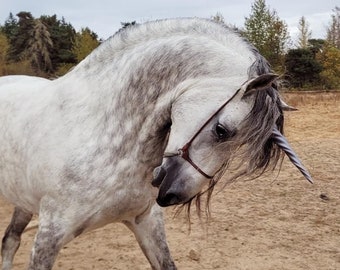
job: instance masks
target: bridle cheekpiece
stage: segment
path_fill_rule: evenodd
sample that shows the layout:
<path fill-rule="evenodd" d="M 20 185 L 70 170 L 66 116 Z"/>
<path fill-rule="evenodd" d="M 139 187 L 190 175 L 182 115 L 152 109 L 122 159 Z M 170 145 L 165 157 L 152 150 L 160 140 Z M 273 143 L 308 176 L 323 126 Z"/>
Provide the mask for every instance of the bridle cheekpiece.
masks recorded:
<path fill-rule="evenodd" d="M 173 153 L 171 152 L 165 152 L 163 156 L 163 157 L 168 158 L 178 156 L 182 157 L 185 160 L 197 170 L 200 174 L 209 179 L 211 179 L 215 176 L 212 176 L 206 173 L 190 158 L 189 149 L 191 145 L 194 140 L 210 122 L 222 109 L 228 105 L 230 101 L 234 99 L 241 89 L 240 87 L 233 95 L 231 98 L 230 98 L 220 106 L 216 112 L 211 115 L 208 119 L 198 130 L 185 145 L 181 148 L 177 150 L 178 151 Z"/>

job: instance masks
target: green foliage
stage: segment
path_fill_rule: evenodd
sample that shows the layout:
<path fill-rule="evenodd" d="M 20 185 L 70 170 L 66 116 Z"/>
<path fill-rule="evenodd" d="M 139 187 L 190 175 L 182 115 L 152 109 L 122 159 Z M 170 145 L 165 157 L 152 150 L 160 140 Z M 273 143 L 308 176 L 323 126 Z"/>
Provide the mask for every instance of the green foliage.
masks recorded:
<path fill-rule="evenodd" d="M 306 49 L 301 48 L 297 49 L 293 49 L 289 50 L 286 56 L 285 64 L 287 71 L 287 78 L 291 86 L 300 88 L 309 87 L 318 83 L 319 79 L 319 74 L 322 70 L 322 66 L 318 62 L 315 57 L 315 55 L 311 49 Z"/>
<path fill-rule="evenodd" d="M 329 46 L 325 46 L 323 51 L 319 52 L 317 55 L 318 60 L 319 60 L 323 67 L 323 69 L 320 75 L 323 83 L 326 88 L 331 89 L 340 89 L 340 49 L 327 45 Z"/>
<path fill-rule="evenodd" d="M 16 15 L 20 18 L 19 19 L 16 30 L 14 33 L 14 35 L 9 38 L 10 42 L 10 48 L 8 56 L 9 60 L 16 62 L 18 62 L 25 59 L 26 54 L 26 49 L 28 46 L 28 41 L 30 38 L 30 34 L 33 28 L 34 24 L 34 19 L 31 13 L 29 12 L 20 12 Z"/>
<path fill-rule="evenodd" d="M 315 54 L 316 54 L 322 51 L 325 44 L 325 40 L 323 39 L 309 39 L 308 42 L 308 48 Z"/>
<path fill-rule="evenodd" d="M 97 35 L 88 28 L 84 28 L 76 35 L 72 50 L 78 62 L 82 60 L 89 54 L 99 45 L 99 41 L 97 39 Z"/>
<path fill-rule="evenodd" d="M 245 37 L 256 46 L 272 65 L 277 72 L 287 71 L 287 78 L 293 87 L 311 87 L 317 85 L 327 88 L 340 88 L 340 7 L 335 7 L 327 32 L 327 40 L 317 39 L 309 39 L 311 32 L 308 28 L 308 24 L 302 16 L 299 23 L 300 36 L 299 41 L 299 49 L 289 50 L 286 55 L 286 50 L 289 39 L 287 27 L 284 21 L 280 20 L 275 10 L 270 10 L 267 6 L 265 0 L 254 0 L 249 17 L 245 17 L 245 28 L 242 32 Z M 21 11 L 15 17 L 11 12 L 8 18 L 0 28 L 0 75 L 17 74 L 37 75 L 47 77 L 61 76 L 67 72 L 76 64 L 87 56 L 99 43 L 97 35 L 88 28 L 82 29 L 77 33 L 71 24 L 66 22 L 64 18 L 58 20 L 57 15 L 49 16 L 43 15 L 35 19 L 30 12 Z M 220 12 L 210 18 L 224 24 L 224 18 Z M 123 28 L 135 25 L 136 21 L 121 23 Z M 230 27 L 237 30 L 235 26 Z"/>
<path fill-rule="evenodd" d="M 254 0 L 256 1 L 252 4 L 250 16 L 245 18 L 245 29 L 244 34 L 247 39 L 253 44 L 268 61 L 273 65 L 274 69 L 281 70 L 283 69 L 284 60 L 284 56 L 287 44 L 289 38 L 287 25 L 284 21 L 280 20 L 275 10 L 271 11 L 266 5 L 265 0 Z"/>
<path fill-rule="evenodd" d="M 64 75 L 68 72 L 73 68 L 75 64 L 69 63 L 62 63 L 55 72 L 54 75 L 54 77 L 59 77 Z"/>
<path fill-rule="evenodd" d="M 0 32 L 0 76 L 6 75 L 6 62 L 7 54 L 9 47 L 9 43 L 7 38 L 5 34 L 6 33 Z"/>
<path fill-rule="evenodd" d="M 17 34 L 19 26 L 18 23 L 17 19 L 14 17 L 12 13 L 10 13 L 8 19 L 5 21 L 4 26 L 1 27 L 1 31 L 5 34 L 8 40 L 9 40 Z"/>
<path fill-rule="evenodd" d="M 97 35 L 87 28 L 80 33 L 77 34 L 72 25 L 66 22 L 64 18 L 58 19 L 56 15 L 50 16 L 41 15 L 39 19 L 35 19 L 30 12 L 21 11 L 17 14 L 18 20 L 11 12 L 8 18 L 0 28 L 2 35 L 0 38 L 0 52 L 1 74 L 23 74 L 45 76 L 54 76 L 65 73 L 69 68 L 77 63 L 80 57 L 84 57 L 94 49 L 99 44 Z M 83 56 L 76 55 L 73 47 L 76 42 Z M 4 50 L 4 37 L 5 36 L 7 41 L 8 47 Z"/>
<path fill-rule="evenodd" d="M 38 75 L 42 77 L 46 77 L 46 75 L 42 73 L 40 74 L 38 74 L 32 69 L 31 64 L 29 60 L 20 60 L 22 61 L 15 62 L 11 62 L 6 64 L 5 69 L 5 73 L 2 75 L 16 75 L 20 74 L 36 76 Z"/>
<path fill-rule="evenodd" d="M 66 23 L 65 19 L 63 17 L 60 21 L 55 14 L 52 16 L 41 16 L 40 20 L 46 25 L 50 35 L 53 45 L 51 52 L 51 59 L 52 63 L 53 71 L 57 70 L 60 65 L 64 63 L 70 63 L 75 64 L 77 63 L 76 58 L 73 52 L 72 53 L 73 42 L 76 36 L 76 32 L 73 27 L 70 23 Z"/>

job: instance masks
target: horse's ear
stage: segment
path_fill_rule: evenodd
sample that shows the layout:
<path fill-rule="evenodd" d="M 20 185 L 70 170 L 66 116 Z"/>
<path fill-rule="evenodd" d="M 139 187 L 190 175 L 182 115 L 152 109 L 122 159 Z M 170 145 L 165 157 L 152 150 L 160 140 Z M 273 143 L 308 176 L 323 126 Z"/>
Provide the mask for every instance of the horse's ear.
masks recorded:
<path fill-rule="evenodd" d="M 278 74 L 268 73 L 259 76 L 251 80 L 247 83 L 245 91 L 243 97 L 245 97 L 257 91 L 264 90 L 271 86 L 274 81 L 280 76 L 276 75 Z"/>

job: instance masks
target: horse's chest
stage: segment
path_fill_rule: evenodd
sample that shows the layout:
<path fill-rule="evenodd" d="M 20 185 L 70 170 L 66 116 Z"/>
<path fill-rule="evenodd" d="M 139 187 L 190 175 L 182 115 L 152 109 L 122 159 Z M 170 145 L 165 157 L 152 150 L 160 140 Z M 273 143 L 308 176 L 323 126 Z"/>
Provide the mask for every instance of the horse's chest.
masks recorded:
<path fill-rule="evenodd" d="M 135 183 L 135 184 L 126 186 L 126 189 L 120 189 L 112 190 L 112 192 L 109 196 L 108 201 L 109 201 L 108 206 L 106 210 L 109 215 L 115 219 L 123 220 L 132 217 L 139 215 L 146 210 L 149 206 L 153 204 L 157 195 L 157 190 L 147 183 L 143 184 Z"/>

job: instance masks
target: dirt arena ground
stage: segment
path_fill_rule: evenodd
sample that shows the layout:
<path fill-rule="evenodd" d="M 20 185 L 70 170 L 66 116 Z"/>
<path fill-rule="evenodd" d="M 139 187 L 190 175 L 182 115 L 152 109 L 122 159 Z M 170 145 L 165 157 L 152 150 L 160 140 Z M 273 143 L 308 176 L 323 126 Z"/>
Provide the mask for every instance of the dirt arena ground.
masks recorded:
<path fill-rule="evenodd" d="M 253 181 L 238 181 L 213 195 L 212 204 L 212 213 L 209 222 L 198 220 L 194 215 L 191 221 L 191 231 L 188 230 L 188 224 L 183 214 L 174 218 L 174 211 L 171 207 L 165 210 L 167 235 L 172 255 L 179 269 L 277 270 L 307 270 L 340 270 L 340 93 L 297 94 L 291 93 L 284 94 L 286 101 L 299 108 L 299 111 L 286 113 L 286 134 L 291 144 L 313 176 L 315 183 L 312 185 L 305 181 L 299 172 L 285 159 L 279 177 L 276 173 L 270 174 Z M 55 270 L 87 269 L 133 269 L 137 270 L 150 269 L 149 265 L 130 232 L 122 224 L 113 224 L 78 237 L 62 249 L 54 268 Z M 31 230 L 24 234 L 21 246 L 15 259 L 14 270 L 25 269 L 35 231 Z M 2 235 L 11 217 L 12 207 L 0 200 L 0 234 Z"/>

